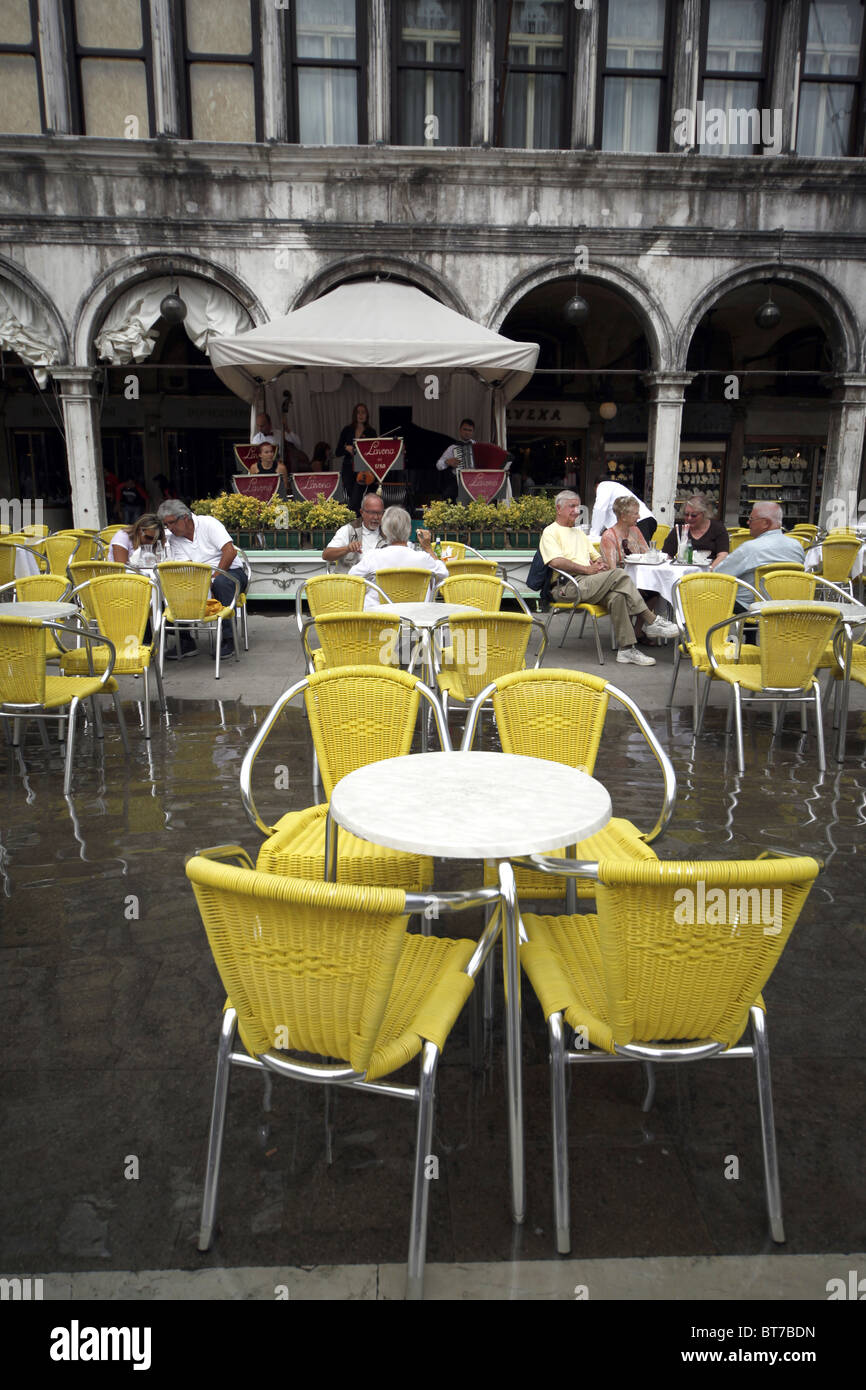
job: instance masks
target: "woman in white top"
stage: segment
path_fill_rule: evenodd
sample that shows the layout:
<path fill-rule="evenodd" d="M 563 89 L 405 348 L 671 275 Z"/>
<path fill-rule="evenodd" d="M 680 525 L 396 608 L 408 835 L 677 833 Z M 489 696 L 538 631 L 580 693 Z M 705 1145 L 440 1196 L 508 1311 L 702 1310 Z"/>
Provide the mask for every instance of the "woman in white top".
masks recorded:
<path fill-rule="evenodd" d="M 411 516 L 402 508 L 393 506 L 386 509 L 382 517 L 381 532 L 387 543 L 383 548 L 368 550 L 350 572 L 355 576 L 368 577 L 374 580 L 377 572 L 382 569 L 393 568 L 415 568 L 428 570 L 432 577 L 445 578 L 449 575 L 446 565 L 436 557 L 431 546 L 431 532 L 423 530 L 419 531 L 417 537 L 420 550 L 410 549 L 408 544 L 411 533 Z M 381 605 L 379 595 L 373 590 L 369 590 L 365 599 L 365 610 L 373 609 Z"/>
<path fill-rule="evenodd" d="M 122 530 L 115 534 L 109 547 L 108 560 L 126 564 L 130 562 L 131 556 L 138 553 L 141 547 L 159 545 L 165 548 L 165 528 L 155 513 L 143 514 L 128 531 Z"/>

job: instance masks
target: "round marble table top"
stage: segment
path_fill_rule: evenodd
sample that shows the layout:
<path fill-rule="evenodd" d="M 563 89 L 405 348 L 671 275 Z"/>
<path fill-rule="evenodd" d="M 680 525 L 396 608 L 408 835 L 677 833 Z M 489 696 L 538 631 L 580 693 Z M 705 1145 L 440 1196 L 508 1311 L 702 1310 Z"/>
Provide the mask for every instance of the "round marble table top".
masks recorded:
<path fill-rule="evenodd" d="M 333 788 L 329 810 L 338 824 L 361 838 L 394 849 L 458 859 L 492 859 L 539 853 L 573 845 L 602 829 L 611 817 L 611 800 L 604 786 L 586 774 L 556 762 L 494 752 L 426 752 L 377 762 L 351 772 Z"/>
<path fill-rule="evenodd" d="M 866 622 L 866 606 L 853 602 L 841 602 L 802 600 L 809 603 L 811 607 L 838 614 L 844 621 L 849 623 Z M 785 612 L 797 601 L 787 600 L 768 600 L 761 602 L 755 602 L 749 606 L 749 612 Z"/>
<path fill-rule="evenodd" d="M 406 618 L 419 627 L 430 627 L 440 619 L 453 615 L 467 615 L 480 613 L 480 609 L 467 605 L 441 602 L 406 602 L 380 605 L 373 611 L 378 613 Z"/>
<path fill-rule="evenodd" d="M 71 617 L 78 616 L 80 611 L 76 605 L 62 602 L 36 601 L 14 601 L 0 604 L 0 616 L 4 616 L 48 620 L 61 620 Z"/>

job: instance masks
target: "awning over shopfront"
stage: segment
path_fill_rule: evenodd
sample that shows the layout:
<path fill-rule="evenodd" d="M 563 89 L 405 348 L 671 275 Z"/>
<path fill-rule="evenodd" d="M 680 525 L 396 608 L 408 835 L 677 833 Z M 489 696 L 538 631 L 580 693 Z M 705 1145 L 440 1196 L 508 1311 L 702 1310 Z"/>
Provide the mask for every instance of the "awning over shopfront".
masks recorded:
<path fill-rule="evenodd" d="M 531 379 L 539 352 L 538 345 L 511 341 L 452 310 L 412 286 L 373 280 L 343 285 L 296 311 L 235 337 L 212 339 L 209 349 L 213 367 L 227 386 L 252 404 L 278 412 L 280 391 L 292 392 L 294 427 L 305 440 L 332 437 L 335 419 L 345 424 L 359 395 L 399 392 L 401 402 L 412 406 L 414 422 L 426 428 L 455 430 L 462 413 L 485 422 L 484 396 L 493 389 L 499 439 L 504 438 L 504 407 Z"/>
<path fill-rule="evenodd" d="M 2 280 L 0 284 L 0 350 L 11 350 L 26 364 L 34 368 L 34 375 L 40 388 L 44 389 L 48 383 L 48 373 L 46 369 L 58 361 L 58 351 L 52 339 L 52 331 L 47 318 L 38 305 L 30 296 L 8 281 Z"/>
<path fill-rule="evenodd" d="M 213 338 L 239 333 L 249 326 L 249 314 L 226 290 L 203 279 L 182 276 L 177 278 L 162 277 L 141 282 L 120 296 L 110 309 L 95 342 L 98 358 L 115 366 L 145 361 L 153 351 L 158 336 L 152 331 L 160 316 L 160 305 L 165 296 L 176 290 L 188 309 L 183 325 L 188 337 L 202 352 L 208 352 Z"/>

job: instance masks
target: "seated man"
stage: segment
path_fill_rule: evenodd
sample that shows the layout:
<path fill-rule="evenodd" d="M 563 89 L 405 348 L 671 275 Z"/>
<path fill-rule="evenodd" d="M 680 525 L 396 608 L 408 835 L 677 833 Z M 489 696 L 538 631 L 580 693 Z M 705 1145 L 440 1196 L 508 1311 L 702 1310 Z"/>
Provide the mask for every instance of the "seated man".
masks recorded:
<path fill-rule="evenodd" d="M 265 442 L 276 446 L 277 441 L 270 417 L 266 412 L 260 412 L 256 417 L 256 431 L 252 436 L 250 442 L 254 445 L 260 445 Z"/>
<path fill-rule="evenodd" d="M 367 493 L 363 498 L 360 509 L 360 525 L 347 524 L 340 528 L 322 552 L 322 560 L 336 563 L 339 570 L 349 573 L 363 555 L 372 550 L 386 546 L 387 542 L 380 529 L 384 511 L 384 504 L 381 498 L 374 493 Z"/>
<path fill-rule="evenodd" d="M 638 650 L 632 619 L 642 618 L 644 633 L 649 637 L 672 638 L 679 634 L 676 625 L 660 618 L 654 618 L 632 582 L 621 569 L 609 569 L 586 535 L 576 524 L 581 505 L 579 494 L 564 490 L 555 497 L 556 520 L 542 532 L 539 550 L 543 560 L 550 569 L 576 578 L 579 590 L 570 582 L 555 578 L 550 592 L 554 601 L 592 602 L 605 608 L 610 616 L 616 639 L 618 662 L 647 666 L 655 664 L 655 659 Z"/>
<path fill-rule="evenodd" d="M 464 451 L 462 446 L 474 442 L 475 422 L 467 417 L 460 422 L 459 431 L 459 441 L 445 450 L 436 463 L 436 469 L 445 475 L 442 480 L 442 497 L 457 501 L 458 491 L 456 470 L 464 465 Z"/>
<path fill-rule="evenodd" d="M 750 539 L 728 554 L 714 566 L 715 572 L 733 575 L 755 586 L 755 568 L 768 563 L 789 562 L 803 566 L 804 552 L 800 542 L 782 533 L 783 512 L 778 503 L 771 501 L 759 501 L 754 504 L 749 519 Z M 747 589 L 738 589 L 735 612 L 744 612 L 754 600 Z"/>
<path fill-rule="evenodd" d="M 183 502 L 173 499 L 162 502 L 156 514 L 170 534 L 169 559 L 173 561 L 188 561 L 208 564 L 213 567 L 211 589 L 214 596 L 224 607 L 230 604 L 238 592 L 246 592 L 248 577 L 228 532 L 221 522 L 214 517 L 194 515 Z M 223 633 L 220 651 L 221 659 L 234 655 L 234 645 L 231 629 Z M 238 581 L 239 587 L 237 591 L 228 574 Z M 188 634 L 184 634 L 189 644 L 192 640 Z"/>
<path fill-rule="evenodd" d="M 383 514 L 381 527 L 386 543 L 383 549 L 370 549 L 360 560 L 352 572 L 359 577 L 375 579 L 379 569 L 402 568 L 425 569 L 434 577 L 441 579 L 449 577 L 446 565 L 438 559 L 432 549 L 430 531 L 421 530 L 416 534 L 420 550 L 409 549 L 412 522 L 409 513 L 400 507 L 391 506 Z M 364 607 L 368 610 L 381 606 L 381 600 L 375 590 L 370 589 L 366 595 Z"/>

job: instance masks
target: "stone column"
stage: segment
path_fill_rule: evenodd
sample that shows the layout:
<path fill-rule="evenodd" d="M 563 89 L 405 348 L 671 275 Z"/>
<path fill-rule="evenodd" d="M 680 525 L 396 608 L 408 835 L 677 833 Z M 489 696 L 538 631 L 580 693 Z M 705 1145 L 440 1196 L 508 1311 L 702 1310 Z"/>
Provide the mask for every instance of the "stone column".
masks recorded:
<path fill-rule="evenodd" d="M 390 99 L 390 71 L 388 61 L 390 50 L 388 12 L 384 0 L 370 0 L 368 15 L 368 49 L 367 62 L 368 84 L 368 143 L 373 144 L 388 144 L 391 137 Z"/>
<path fill-rule="evenodd" d="M 599 22 L 597 5 L 593 5 L 587 0 L 584 5 L 576 9 L 574 27 L 574 95 L 572 113 L 571 146 L 576 149 L 592 149 L 595 143 L 595 120 L 596 80 Z"/>
<path fill-rule="evenodd" d="M 74 526 L 100 529 L 107 524 L 102 466 L 100 414 L 102 370 L 89 367 L 56 367 L 51 369 L 51 376 L 58 385 L 62 404 Z"/>
<path fill-rule="evenodd" d="M 672 118 L 678 110 L 688 110 L 697 113 L 700 53 L 701 0 L 683 0 L 673 59 L 670 109 Z M 676 122 L 672 119 L 666 139 L 662 136 L 659 147 L 674 152 L 684 153 L 687 147 L 679 144 L 674 140 L 674 130 Z M 695 148 L 699 142 L 699 132 L 695 129 Z"/>
<path fill-rule="evenodd" d="M 474 146 L 490 146 L 494 139 L 495 50 L 494 29 L 494 8 L 492 0 L 479 0 L 474 7 L 474 26 L 471 43 L 471 82 L 470 143 Z"/>
<path fill-rule="evenodd" d="M 263 140 L 284 142 L 288 141 L 288 120 L 287 91 L 283 21 L 291 22 L 285 6 L 278 8 L 272 1 L 260 6 L 261 26 L 262 87 L 263 99 Z"/>
<path fill-rule="evenodd" d="M 848 375 L 837 379 L 837 387 L 830 405 L 830 421 L 819 515 L 820 523 L 829 527 L 852 524 L 859 519 L 857 489 L 859 483 L 866 425 L 866 375 Z"/>
<path fill-rule="evenodd" d="M 65 134 L 73 130 L 69 73 L 65 50 L 65 29 L 61 0 L 38 0 L 39 55 L 44 93 L 46 127 L 49 132 Z"/>
<path fill-rule="evenodd" d="M 693 379 L 694 373 L 659 372 L 646 374 L 643 379 L 650 391 L 647 465 L 653 468 L 652 499 L 644 499 L 660 524 L 673 525 L 675 518 L 675 503 L 679 456 L 684 389 Z"/>

